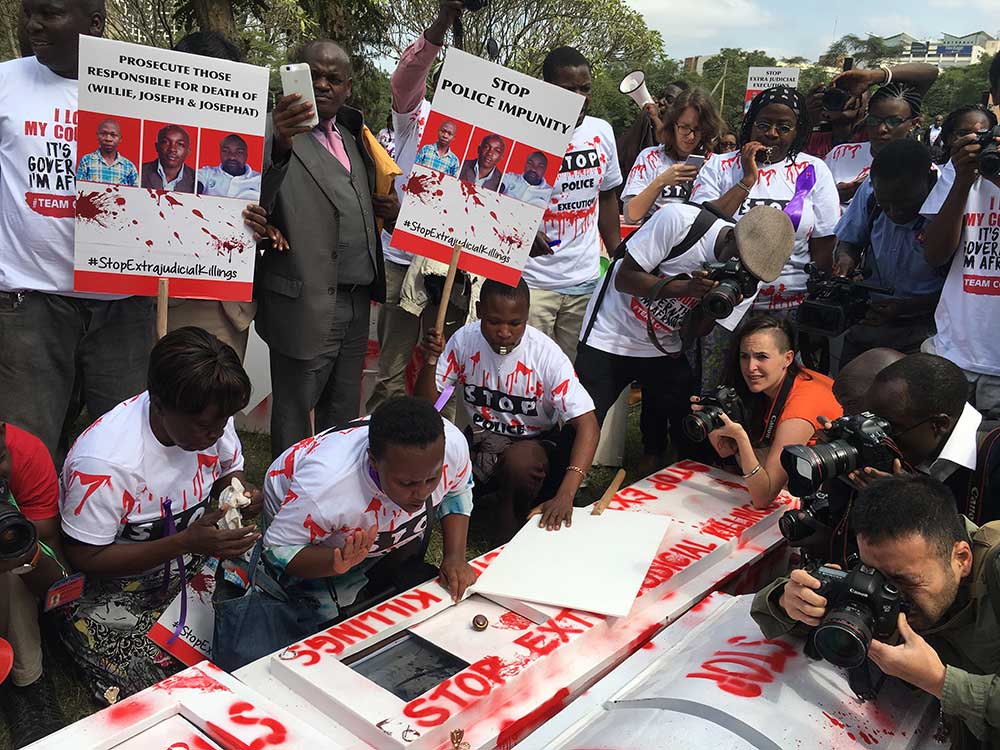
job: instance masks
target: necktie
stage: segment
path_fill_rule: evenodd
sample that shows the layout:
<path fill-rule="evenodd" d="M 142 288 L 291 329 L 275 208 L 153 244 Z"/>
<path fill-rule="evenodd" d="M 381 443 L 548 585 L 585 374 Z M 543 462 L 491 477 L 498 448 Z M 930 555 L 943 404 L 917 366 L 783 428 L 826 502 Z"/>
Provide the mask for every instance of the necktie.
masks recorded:
<path fill-rule="evenodd" d="M 349 173 L 351 168 L 350 161 L 345 149 L 340 135 L 334 130 L 333 119 L 322 121 L 321 126 L 326 138 L 321 140 L 328 150 L 341 164 Z"/>

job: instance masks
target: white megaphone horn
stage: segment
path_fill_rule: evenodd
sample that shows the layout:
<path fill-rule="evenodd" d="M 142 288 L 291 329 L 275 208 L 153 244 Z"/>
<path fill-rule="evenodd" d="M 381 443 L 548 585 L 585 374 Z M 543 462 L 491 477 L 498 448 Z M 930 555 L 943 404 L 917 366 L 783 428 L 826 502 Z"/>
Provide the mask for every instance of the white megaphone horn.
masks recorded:
<path fill-rule="evenodd" d="M 640 108 L 644 107 L 654 101 L 650 95 L 645 84 L 645 76 L 642 71 L 637 70 L 628 74 L 621 82 L 619 88 L 620 92 L 627 95 L 633 99 Z"/>

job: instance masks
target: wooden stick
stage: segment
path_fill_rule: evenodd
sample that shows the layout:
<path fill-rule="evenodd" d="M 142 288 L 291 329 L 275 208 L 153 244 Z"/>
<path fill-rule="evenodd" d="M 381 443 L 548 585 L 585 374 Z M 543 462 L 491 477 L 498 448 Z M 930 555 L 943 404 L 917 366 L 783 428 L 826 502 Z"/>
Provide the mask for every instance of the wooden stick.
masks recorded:
<path fill-rule="evenodd" d="M 610 484 L 600 499 L 594 505 L 590 515 L 600 515 L 605 511 L 624 481 L 625 477 L 625 469 L 619 469 L 613 478 Z"/>
<path fill-rule="evenodd" d="M 169 280 L 161 277 L 158 281 L 158 287 L 156 309 L 156 322 L 157 340 L 161 339 L 167 334 L 169 289 Z"/>
<path fill-rule="evenodd" d="M 445 335 L 444 329 L 446 316 L 451 294 L 458 268 L 458 264 L 461 252 L 461 244 L 456 244 L 453 248 L 452 255 L 444 285 L 436 320 L 436 330 L 443 338 Z"/>

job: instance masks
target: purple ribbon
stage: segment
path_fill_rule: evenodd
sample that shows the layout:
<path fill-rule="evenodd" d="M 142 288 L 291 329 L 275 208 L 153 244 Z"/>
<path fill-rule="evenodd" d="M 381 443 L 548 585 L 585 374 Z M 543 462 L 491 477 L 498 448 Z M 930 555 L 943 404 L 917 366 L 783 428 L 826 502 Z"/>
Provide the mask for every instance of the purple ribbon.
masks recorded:
<path fill-rule="evenodd" d="M 171 645 L 178 639 L 186 623 L 187 608 L 186 595 L 186 574 L 183 556 L 175 558 L 178 563 L 181 582 L 180 601 L 180 616 L 176 627 L 166 644 Z M 162 504 L 162 511 L 164 515 L 164 523 L 165 529 L 164 538 L 177 533 L 171 510 L 171 502 L 170 498 L 165 498 Z M 173 560 L 168 560 L 164 567 L 164 574 L 163 591 L 167 590 L 170 580 L 170 568 Z"/>
<path fill-rule="evenodd" d="M 434 405 L 434 408 L 440 413 L 452 395 L 455 389 L 455 384 L 451 384 L 446 386 L 439 396 Z"/>
<path fill-rule="evenodd" d="M 805 199 L 808 194 L 814 186 L 816 182 L 815 168 L 810 163 L 798 176 L 795 182 L 794 194 L 792 198 L 784 209 L 785 214 L 791 219 L 794 229 L 798 230 L 801 220 Z"/>

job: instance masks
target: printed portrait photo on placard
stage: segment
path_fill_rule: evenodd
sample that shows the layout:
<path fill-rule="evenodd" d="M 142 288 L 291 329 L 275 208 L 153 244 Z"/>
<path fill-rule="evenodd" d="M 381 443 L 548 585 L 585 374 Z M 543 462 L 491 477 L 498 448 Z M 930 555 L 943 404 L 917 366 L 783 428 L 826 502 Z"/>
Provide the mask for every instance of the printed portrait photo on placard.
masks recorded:
<path fill-rule="evenodd" d="M 415 163 L 456 178 L 458 177 L 462 159 L 467 149 L 473 127 L 467 123 L 432 112 L 428 117 L 423 132 L 423 136 L 416 155 Z"/>
<path fill-rule="evenodd" d="M 196 193 L 196 173 L 195 164 L 198 141 L 198 128 L 179 123 L 159 122 L 144 119 L 141 151 L 140 184 L 142 188 L 188 193 Z"/>
<path fill-rule="evenodd" d="M 458 178 L 485 190 L 499 191 L 504 171 L 514 145 L 512 140 L 478 127 L 473 133 Z"/>
<path fill-rule="evenodd" d="M 139 172 L 142 123 L 139 119 L 80 110 L 78 114 L 78 136 L 79 142 L 76 180 L 87 181 L 126 186 L 139 187 L 140 181 Z"/>
<path fill-rule="evenodd" d="M 542 208 L 546 207 L 561 165 L 561 157 L 545 153 L 527 144 L 517 143 L 514 148 L 505 170 L 500 189 L 501 194 Z"/>
<path fill-rule="evenodd" d="M 197 181 L 199 195 L 234 198 L 257 201 L 260 195 L 264 139 L 237 133 L 201 128 L 200 133 L 200 146 L 198 160 Z"/>

